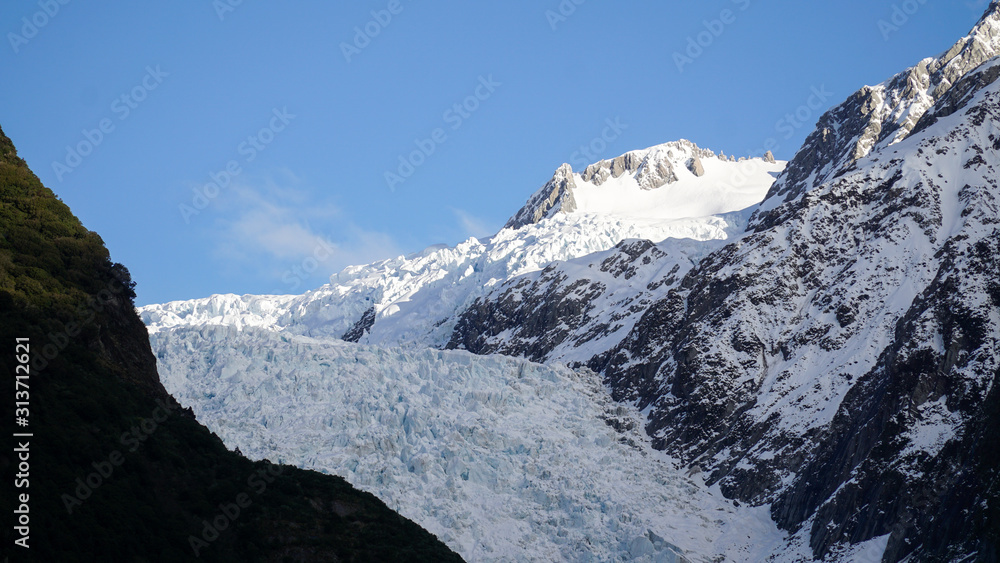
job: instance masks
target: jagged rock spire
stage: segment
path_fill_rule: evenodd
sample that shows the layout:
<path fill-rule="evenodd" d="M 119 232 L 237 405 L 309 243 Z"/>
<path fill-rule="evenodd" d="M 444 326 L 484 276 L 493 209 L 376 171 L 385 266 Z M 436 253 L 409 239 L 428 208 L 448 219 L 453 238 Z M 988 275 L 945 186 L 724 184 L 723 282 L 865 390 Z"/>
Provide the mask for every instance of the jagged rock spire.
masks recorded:
<path fill-rule="evenodd" d="M 954 85 L 985 62 L 1000 55 L 1000 1 L 994 0 L 970 33 L 936 57 L 927 58 L 879 85 L 863 87 L 842 103 L 822 115 L 816 127 L 769 192 L 764 208 L 774 208 L 830 180 L 879 147 L 899 142 L 909 136 L 925 113 L 947 94 Z"/>

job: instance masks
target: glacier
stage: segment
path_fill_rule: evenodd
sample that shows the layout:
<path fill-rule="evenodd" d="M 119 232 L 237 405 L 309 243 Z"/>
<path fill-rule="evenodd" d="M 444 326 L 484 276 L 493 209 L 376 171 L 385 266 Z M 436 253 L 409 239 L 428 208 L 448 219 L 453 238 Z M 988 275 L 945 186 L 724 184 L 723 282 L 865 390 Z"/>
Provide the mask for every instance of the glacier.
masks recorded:
<path fill-rule="evenodd" d="M 739 506 L 706 486 L 698 475 L 687 476 L 674 460 L 652 448 L 643 430 L 643 416 L 632 407 L 613 401 L 596 373 L 501 356 L 477 356 L 464 351 L 388 348 L 282 333 L 256 327 L 202 326 L 152 333 L 151 342 L 164 386 L 228 445 L 250 457 L 340 475 L 357 487 L 377 495 L 392 508 L 430 530 L 469 561 L 697 561 L 761 559 L 785 539 L 764 509 Z"/>

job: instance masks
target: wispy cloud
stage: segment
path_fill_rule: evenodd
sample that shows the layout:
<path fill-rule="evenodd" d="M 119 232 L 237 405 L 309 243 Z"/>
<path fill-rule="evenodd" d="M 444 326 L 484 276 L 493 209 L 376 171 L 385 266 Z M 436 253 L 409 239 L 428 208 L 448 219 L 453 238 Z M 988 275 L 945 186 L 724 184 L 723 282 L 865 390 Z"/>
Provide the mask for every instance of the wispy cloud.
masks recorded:
<path fill-rule="evenodd" d="M 402 254 L 393 238 L 385 233 L 363 229 L 350 220 L 341 209 L 331 204 L 316 200 L 315 192 L 301 186 L 301 181 L 288 171 L 282 171 L 274 176 L 251 183 L 247 180 L 231 188 L 217 203 L 217 212 L 210 236 L 215 240 L 213 254 L 227 269 L 242 271 L 259 278 L 280 281 L 290 270 L 305 271 L 310 279 L 318 285 L 331 275 L 349 265 L 362 264 Z"/>
<path fill-rule="evenodd" d="M 498 230 L 490 227 L 486 221 L 464 210 L 458 208 L 450 207 L 451 212 L 455 215 L 464 238 L 470 237 L 483 238 L 493 235 Z"/>

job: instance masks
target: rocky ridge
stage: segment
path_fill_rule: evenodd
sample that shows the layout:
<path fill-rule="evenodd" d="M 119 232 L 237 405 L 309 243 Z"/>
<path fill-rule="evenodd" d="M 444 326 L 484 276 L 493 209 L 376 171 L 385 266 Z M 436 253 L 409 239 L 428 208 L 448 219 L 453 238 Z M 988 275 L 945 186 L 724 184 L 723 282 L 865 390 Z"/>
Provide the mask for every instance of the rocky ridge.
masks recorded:
<path fill-rule="evenodd" d="M 642 190 L 655 190 L 679 181 L 679 170 L 700 177 L 705 175 L 702 159 L 717 158 L 727 162 L 725 155 L 716 155 L 713 151 L 700 148 L 692 142 L 682 139 L 641 150 L 629 152 L 609 160 L 602 160 L 588 166 L 576 176 L 569 164 L 564 164 L 557 169 L 552 179 L 538 191 L 530 197 L 526 204 L 504 225 L 504 229 L 518 229 L 559 213 L 570 213 L 578 210 L 578 204 L 574 195 L 579 186 L 576 180 L 596 186 L 601 186 L 609 180 L 629 176 L 634 178 Z M 770 163 L 775 163 L 772 155 Z"/>
<path fill-rule="evenodd" d="M 824 114 L 786 169 L 784 174 L 772 187 L 760 216 L 751 228 L 764 228 L 782 219 L 778 217 L 771 219 L 763 212 L 790 200 L 843 174 L 878 147 L 884 147 L 901 141 L 914 131 L 923 115 L 950 92 L 955 85 L 983 63 L 1000 53 L 1000 5 L 994 0 L 970 33 L 938 56 L 924 59 L 914 66 L 875 86 L 865 86 L 841 104 Z"/>

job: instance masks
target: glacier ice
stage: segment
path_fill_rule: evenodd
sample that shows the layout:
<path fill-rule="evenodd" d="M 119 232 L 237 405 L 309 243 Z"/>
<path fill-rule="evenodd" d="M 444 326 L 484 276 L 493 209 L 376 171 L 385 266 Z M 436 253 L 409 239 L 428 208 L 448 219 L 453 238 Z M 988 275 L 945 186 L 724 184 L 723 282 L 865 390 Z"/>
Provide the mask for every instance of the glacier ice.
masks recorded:
<path fill-rule="evenodd" d="M 758 552 L 782 540 L 764 509 L 738 508 L 695 477 L 686 477 L 671 459 L 651 448 L 642 429 L 642 416 L 631 407 L 612 401 L 596 373 L 499 356 L 477 356 L 461 351 L 385 348 L 280 333 L 256 327 L 182 326 L 150 335 L 164 387 L 230 446 L 249 456 L 340 475 L 431 531 L 470 561 L 701 561 L 717 555 Z"/>

